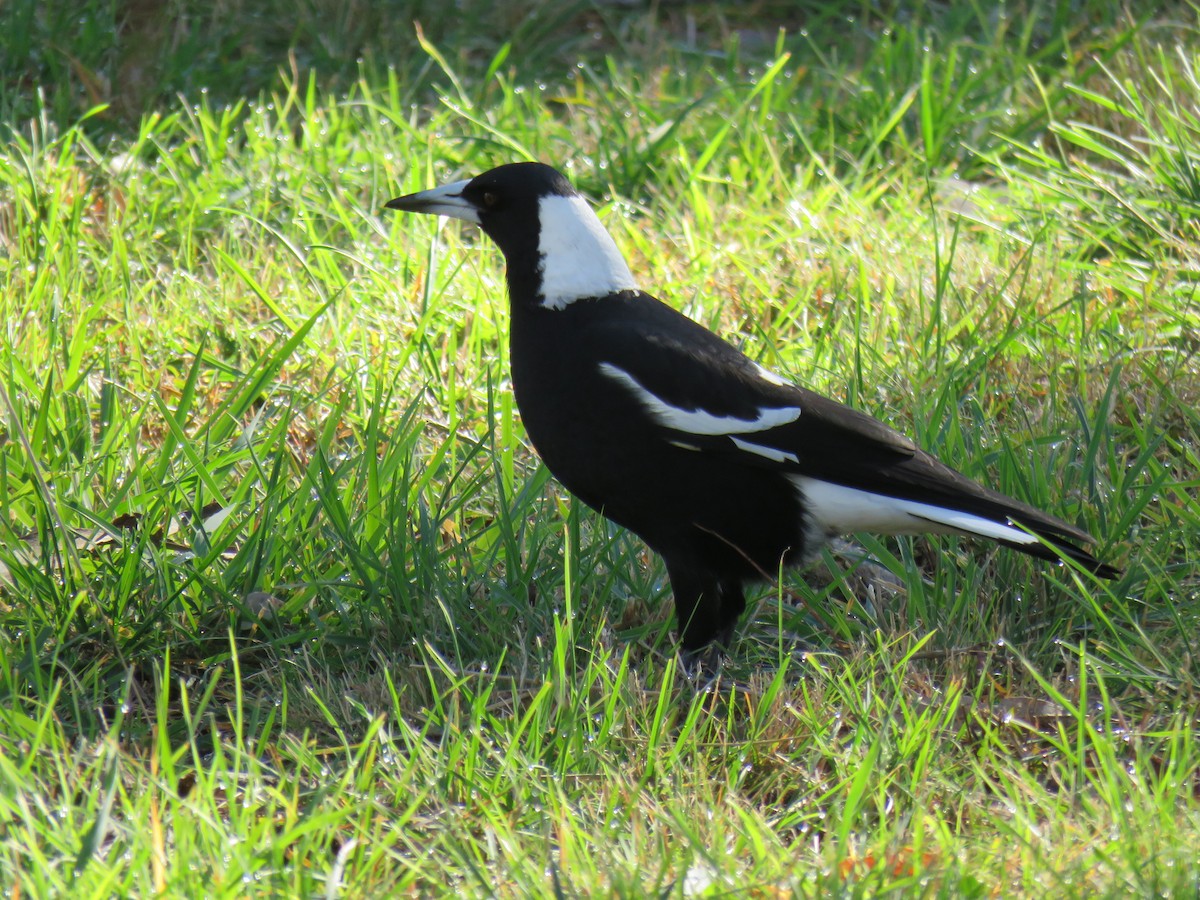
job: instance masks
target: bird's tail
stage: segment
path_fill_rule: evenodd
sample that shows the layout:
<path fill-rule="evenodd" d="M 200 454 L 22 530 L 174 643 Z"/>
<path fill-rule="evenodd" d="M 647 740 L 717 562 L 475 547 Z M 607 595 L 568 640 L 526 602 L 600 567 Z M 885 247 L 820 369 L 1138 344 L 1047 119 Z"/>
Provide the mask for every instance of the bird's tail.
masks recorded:
<path fill-rule="evenodd" d="M 1067 557 L 1100 577 L 1116 578 L 1120 570 L 1099 560 L 1079 545 L 1093 541 L 1085 532 L 1020 502 L 987 490 L 951 472 L 967 489 L 944 493 L 942 497 L 917 500 L 802 477 L 794 479 L 805 500 L 806 512 L 815 527 L 829 534 L 868 531 L 890 534 L 941 532 L 983 537 L 1039 558 L 1057 560 Z"/>
<path fill-rule="evenodd" d="M 1121 570 L 1100 560 L 1075 542 L 1089 538 L 1086 534 L 1046 516 L 1038 516 L 1039 521 L 1030 521 L 1019 515 L 1006 515 L 1003 522 L 977 514 L 914 503 L 910 501 L 900 501 L 925 508 L 912 514 L 957 533 L 991 538 L 1003 545 L 1042 559 L 1057 561 L 1065 557 L 1077 563 L 1083 568 L 1101 578 L 1112 579 L 1120 576 Z"/>

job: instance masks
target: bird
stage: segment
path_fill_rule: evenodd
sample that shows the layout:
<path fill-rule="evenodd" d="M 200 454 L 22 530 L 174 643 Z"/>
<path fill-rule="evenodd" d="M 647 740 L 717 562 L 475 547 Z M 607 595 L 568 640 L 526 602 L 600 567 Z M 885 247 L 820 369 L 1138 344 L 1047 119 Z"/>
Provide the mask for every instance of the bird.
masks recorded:
<path fill-rule="evenodd" d="M 727 651 L 746 605 L 745 588 L 812 559 L 833 536 L 859 532 L 887 534 L 948 533 L 980 537 L 1049 561 L 1070 560 L 1099 577 L 1115 578 L 1120 572 L 1079 545 L 1095 543 L 1090 535 L 1069 523 L 979 484 L 950 467 L 880 420 L 781 378 L 694 320 L 640 289 L 624 257 L 583 195 L 556 168 L 536 161 L 499 165 L 477 176 L 392 199 L 386 209 L 456 218 L 478 226 L 504 254 L 510 307 L 509 338 L 512 388 L 528 438 L 552 475 L 576 498 L 639 537 L 663 559 L 673 596 L 680 649 L 687 660 Z"/>

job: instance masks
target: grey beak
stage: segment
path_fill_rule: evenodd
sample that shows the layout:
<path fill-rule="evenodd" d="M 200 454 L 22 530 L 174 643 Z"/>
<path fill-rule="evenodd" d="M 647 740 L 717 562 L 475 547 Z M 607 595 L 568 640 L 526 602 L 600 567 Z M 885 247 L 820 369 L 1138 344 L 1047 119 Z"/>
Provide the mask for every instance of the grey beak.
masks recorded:
<path fill-rule="evenodd" d="M 385 208 L 434 215 L 444 215 L 478 224 L 480 220 L 478 208 L 461 195 L 470 181 L 463 180 L 423 191 L 396 198 L 385 204 Z"/>

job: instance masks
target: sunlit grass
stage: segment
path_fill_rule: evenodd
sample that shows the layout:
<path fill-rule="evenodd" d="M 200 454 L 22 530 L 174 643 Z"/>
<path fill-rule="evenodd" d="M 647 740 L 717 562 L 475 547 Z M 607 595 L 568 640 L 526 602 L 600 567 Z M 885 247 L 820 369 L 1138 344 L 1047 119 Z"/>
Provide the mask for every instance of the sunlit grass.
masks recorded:
<path fill-rule="evenodd" d="M 444 9 L 398 23 L 300 13 L 292 44 L 314 67 L 262 66 L 255 22 L 217 23 L 195 64 L 208 92 L 179 83 L 203 24 L 147 51 L 162 67 L 121 104 L 104 91 L 131 58 L 113 54 L 103 27 L 30 13 L 18 2 L 7 13 L 0 111 L 0 306 L 0 874 L 21 896 L 721 895 L 1153 896 L 1196 893 L 1199 444 L 1194 176 L 1196 22 L 1125 21 L 1102 4 L 1017 20 L 961 7 L 907 20 L 883 10 L 813 9 L 802 33 L 778 8 L 711 8 L 701 18 L 574 6 L 547 20 L 502 3 L 475 10 L 470 36 Z M 889 421 L 968 474 L 1087 528 L 1125 574 L 1111 584 L 963 539 L 872 540 L 758 591 L 720 682 L 698 687 L 676 671 L 665 572 L 639 542 L 568 498 L 529 450 L 507 379 L 502 257 L 475 230 L 381 215 L 388 198 L 527 155 L 561 165 L 592 199 L 643 283 L 776 370 Z M 40 95 L 11 67 L 49 27 L 74 57 L 34 59 Z M 379 25 L 361 64 L 348 48 Z"/>

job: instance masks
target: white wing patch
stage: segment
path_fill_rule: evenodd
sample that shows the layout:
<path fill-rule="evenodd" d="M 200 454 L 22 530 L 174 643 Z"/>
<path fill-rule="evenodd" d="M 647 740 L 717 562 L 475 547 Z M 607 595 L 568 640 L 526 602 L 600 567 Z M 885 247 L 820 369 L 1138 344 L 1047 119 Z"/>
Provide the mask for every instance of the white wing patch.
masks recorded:
<path fill-rule="evenodd" d="M 791 387 L 792 385 L 780 376 L 760 364 L 756 363 L 754 365 L 757 373 L 762 379 L 774 385 L 778 386 Z"/>
<path fill-rule="evenodd" d="M 793 453 L 743 440 L 731 435 L 730 440 L 741 450 L 758 455 L 776 462 L 789 462 L 795 464 L 799 463 L 798 457 Z"/>
<path fill-rule="evenodd" d="M 701 409 L 687 410 L 671 405 L 647 389 L 632 376 L 615 365 L 606 362 L 599 365 L 602 373 L 626 386 L 660 424 L 671 429 L 698 435 L 721 435 L 744 434 L 767 430 L 796 421 L 802 413 L 798 407 L 760 408 L 755 419 L 746 419 L 730 416 L 716 416 Z M 760 453 L 771 448 L 759 448 Z"/>
<path fill-rule="evenodd" d="M 805 509 L 814 527 L 828 534 L 845 534 L 857 532 L 872 532 L 888 534 L 948 533 L 968 534 L 1023 544 L 1037 544 L 1038 538 L 1022 529 L 965 512 L 914 501 L 884 496 L 803 476 L 790 476 L 804 500 Z"/>
<path fill-rule="evenodd" d="M 549 195 L 539 200 L 539 244 L 542 305 L 552 309 L 562 309 L 577 300 L 636 288 L 632 274 L 616 245 L 584 198 L 578 195 L 573 196 Z"/>

